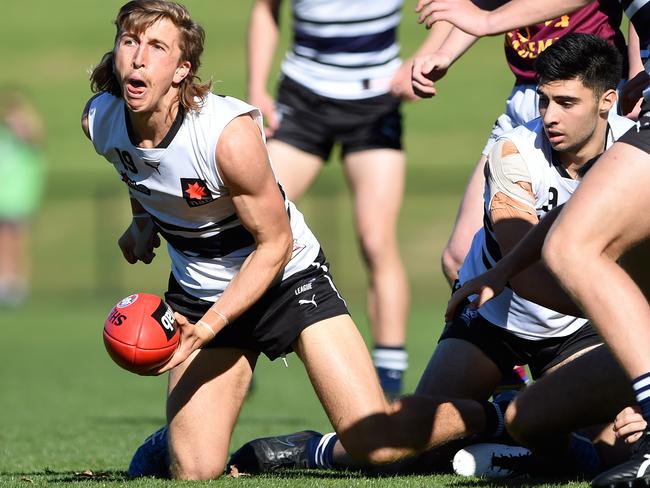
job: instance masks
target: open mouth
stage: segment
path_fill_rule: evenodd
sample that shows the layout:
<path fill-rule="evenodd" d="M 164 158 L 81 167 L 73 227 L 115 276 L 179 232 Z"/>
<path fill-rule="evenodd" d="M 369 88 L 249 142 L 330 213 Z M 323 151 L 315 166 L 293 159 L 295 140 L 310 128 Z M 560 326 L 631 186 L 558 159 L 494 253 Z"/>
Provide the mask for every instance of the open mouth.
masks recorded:
<path fill-rule="evenodd" d="M 143 80 L 134 78 L 129 78 L 127 81 L 126 87 L 130 95 L 139 95 L 143 94 L 146 88 L 146 84 Z"/>

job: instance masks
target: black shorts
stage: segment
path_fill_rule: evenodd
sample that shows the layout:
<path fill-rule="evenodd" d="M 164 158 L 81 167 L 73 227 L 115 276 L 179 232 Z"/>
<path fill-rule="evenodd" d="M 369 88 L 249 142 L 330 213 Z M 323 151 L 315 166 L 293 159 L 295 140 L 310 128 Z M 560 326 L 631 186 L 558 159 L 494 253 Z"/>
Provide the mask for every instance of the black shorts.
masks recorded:
<path fill-rule="evenodd" d="M 282 78 L 278 91 L 277 108 L 281 124 L 272 137 L 327 161 L 334 145 L 340 143 L 342 157 L 349 153 L 372 149 L 394 149 L 401 150 L 402 120 L 400 109 L 400 100 L 388 94 L 360 100 L 341 100 L 324 97 L 314 93 L 304 86 L 286 76 Z"/>
<path fill-rule="evenodd" d="M 601 338 L 589 322 L 572 334 L 562 337 L 537 340 L 530 340 L 521 338 L 501 327 L 495 325 L 488 321 L 476 311 L 458 313 L 452 321 L 446 324 L 439 341 L 451 338 L 464 340 L 473 344 L 495 363 L 504 374 L 508 373 L 516 365 L 528 365 L 533 379 L 537 379 L 550 369 L 582 350 L 603 343 Z"/>
<path fill-rule="evenodd" d="M 645 99 L 642 104 L 637 126 L 632 127 L 622 136 L 618 140 L 618 142 L 629 144 L 649 154 L 650 154 L 650 102 Z"/>
<path fill-rule="evenodd" d="M 265 353 L 271 361 L 286 353 L 292 352 L 292 345 L 304 329 L 317 322 L 340 315 L 349 314 L 346 304 L 334 286 L 325 257 L 321 251 L 312 266 L 295 274 L 283 281 L 272 285 L 252 307 L 221 330 L 204 348 L 216 348 L 221 347 L 245 349 Z M 196 323 L 214 303 L 191 296 L 186 293 L 171 274 L 165 299 L 173 310 L 187 317 L 190 322 Z"/>

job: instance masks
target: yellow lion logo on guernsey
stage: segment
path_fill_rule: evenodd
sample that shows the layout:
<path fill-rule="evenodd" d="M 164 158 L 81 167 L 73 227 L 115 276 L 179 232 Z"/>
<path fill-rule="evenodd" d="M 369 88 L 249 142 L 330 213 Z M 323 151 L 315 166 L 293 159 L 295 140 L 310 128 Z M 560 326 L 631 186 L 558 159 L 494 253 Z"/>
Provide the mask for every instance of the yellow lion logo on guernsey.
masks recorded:
<path fill-rule="evenodd" d="M 510 46 L 521 58 L 535 59 L 543 51 L 559 38 L 559 36 L 547 39 L 531 41 L 532 35 L 530 31 L 530 27 L 525 27 L 520 29 L 507 33 L 506 40 L 506 44 Z M 556 28 L 565 28 L 569 26 L 570 18 L 567 14 L 559 18 L 544 22 L 545 27 L 551 24 Z"/>

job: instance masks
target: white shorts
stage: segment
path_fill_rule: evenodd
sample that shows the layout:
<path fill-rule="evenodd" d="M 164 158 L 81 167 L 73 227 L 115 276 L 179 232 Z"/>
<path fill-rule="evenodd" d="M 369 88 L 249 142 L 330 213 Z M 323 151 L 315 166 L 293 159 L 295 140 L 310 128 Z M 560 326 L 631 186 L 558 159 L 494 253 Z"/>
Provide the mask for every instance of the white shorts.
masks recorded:
<path fill-rule="evenodd" d="M 515 85 L 510 95 L 506 101 L 506 111 L 498 117 L 493 126 L 485 146 L 482 152 L 484 156 L 488 155 L 491 148 L 498 138 L 507 132 L 536 118 L 539 117 L 538 104 L 538 96 L 536 90 L 537 84 L 526 84 L 524 85 Z"/>

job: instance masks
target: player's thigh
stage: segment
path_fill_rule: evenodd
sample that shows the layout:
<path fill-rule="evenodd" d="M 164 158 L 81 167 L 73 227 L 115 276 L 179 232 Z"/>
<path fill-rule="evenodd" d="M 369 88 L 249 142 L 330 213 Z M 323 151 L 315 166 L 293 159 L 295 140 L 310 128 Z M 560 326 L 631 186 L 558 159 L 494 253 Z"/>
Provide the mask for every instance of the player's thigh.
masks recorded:
<path fill-rule="evenodd" d="M 396 224 L 404 193 L 405 175 L 405 155 L 401 150 L 384 148 L 386 149 L 372 149 L 350 153 L 345 156 L 345 171 L 353 195 L 356 221 L 358 229 L 361 234 L 385 228 L 392 229 Z"/>
<path fill-rule="evenodd" d="M 512 407 L 507 410 L 506 421 L 520 431 L 539 436 L 557 434 L 588 426 L 612 421 L 617 413 L 624 407 L 634 401 L 631 387 L 625 374 L 606 346 L 599 346 L 583 354 L 577 353 L 560 367 L 544 375 L 518 395 Z"/>
<path fill-rule="evenodd" d="M 604 251 L 613 257 L 617 257 L 627 249 L 647 236 L 650 231 L 650 213 L 646 211 L 650 205 L 650 154 L 628 144 L 617 143 L 606 152 L 589 171 L 572 197 L 568 202 L 550 232 L 549 239 L 554 242 L 558 249 L 568 246 L 575 248 L 582 256 L 597 255 Z"/>
<path fill-rule="evenodd" d="M 294 349 L 305 365 L 308 375 L 335 430 L 340 433 L 350 428 L 366 417 L 386 413 L 388 406 L 376 376 L 375 370 L 366 346 L 350 315 L 341 315 L 318 322 L 304 329 L 294 345 Z"/>
<path fill-rule="evenodd" d="M 280 140 L 271 139 L 267 144 L 274 171 L 288 198 L 293 201 L 298 200 L 305 192 L 313 182 L 321 170 L 323 163 L 323 159 L 319 156 L 305 151 Z"/>
<path fill-rule="evenodd" d="M 191 477 L 208 478 L 220 475 L 227 457 L 232 431 L 251 381 L 257 353 L 240 349 L 223 348 L 202 349 L 193 354 L 190 359 L 171 371 L 169 377 L 167 408 L 172 471 L 183 477 L 193 474 Z"/>
<path fill-rule="evenodd" d="M 481 400 L 489 398 L 500 381 L 502 376 L 500 369 L 486 354 L 473 344 L 461 339 L 449 338 L 439 342 L 416 388 L 416 394 L 426 395 L 434 397 L 463 398 Z"/>

